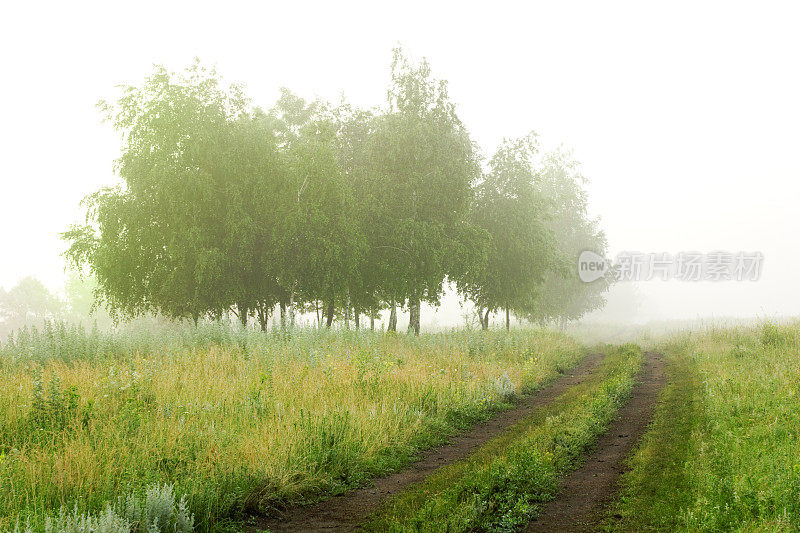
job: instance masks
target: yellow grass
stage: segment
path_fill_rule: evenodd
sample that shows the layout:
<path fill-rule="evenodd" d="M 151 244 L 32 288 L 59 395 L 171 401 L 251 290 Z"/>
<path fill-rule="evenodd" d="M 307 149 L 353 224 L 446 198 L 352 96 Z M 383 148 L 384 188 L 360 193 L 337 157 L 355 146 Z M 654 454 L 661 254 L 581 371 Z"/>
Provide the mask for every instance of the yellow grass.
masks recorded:
<path fill-rule="evenodd" d="M 101 510 L 106 503 L 155 481 L 173 483 L 177 494 L 187 494 L 199 528 L 214 531 L 246 510 L 269 511 L 274 504 L 333 493 L 404 464 L 418 447 L 430 446 L 448 433 L 502 406 L 509 379 L 517 390 L 544 382 L 577 361 L 582 352 L 576 343 L 558 334 L 531 331 L 506 333 L 461 332 L 410 338 L 402 336 L 300 333 L 289 339 L 253 337 L 244 349 L 239 345 L 176 349 L 93 360 L 18 362 L 4 366 L 0 375 L 0 530 L 12 527 L 17 518 L 32 517 L 34 525 L 61 505 L 92 511 Z M 37 419 L 33 391 L 37 367 L 41 372 L 45 407 Z M 56 376 L 61 382 L 61 400 L 48 392 Z M 78 397 L 71 408 L 66 399 L 71 386 Z"/>

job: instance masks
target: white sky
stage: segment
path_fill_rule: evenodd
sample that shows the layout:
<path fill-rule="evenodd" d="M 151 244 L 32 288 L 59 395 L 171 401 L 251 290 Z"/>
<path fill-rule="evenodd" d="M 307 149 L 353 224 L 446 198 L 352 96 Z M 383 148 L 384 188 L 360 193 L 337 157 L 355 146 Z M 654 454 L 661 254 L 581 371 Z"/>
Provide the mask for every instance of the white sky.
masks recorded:
<path fill-rule="evenodd" d="M 351 102 L 364 106 L 380 105 L 385 97 L 392 46 L 400 42 L 412 56 L 429 58 L 435 75 L 448 80 L 462 119 L 488 155 L 504 136 L 518 136 L 535 129 L 548 147 L 563 143 L 574 150 L 590 180 L 591 210 L 601 216 L 613 253 L 623 250 L 658 252 L 729 250 L 762 251 L 766 259 L 760 283 L 641 283 L 643 317 L 742 316 L 800 313 L 800 224 L 795 206 L 800 200 L 800 17 L 792 4 L 751 3 L 533 2 L 524 7 L 496 2 L 472 8 L 468 3 L 399 2 L 383 7 L 372 1 L 361 4 L 283 2 L 278 6 L 237 3 L 162 2 L 15 4 L 4 5 L 0 31 L 3 77 L 0 85 L 2 168 L 0 178 L 0 285 L 8 288 L 24 275 L 35 275 L 56 291 L 63 283 L 62 243 L 56 235 L 81 217 L 79 200 L 104 184 L 113 183 L 112 162 L 118 151 L 118 138 L 101 120 L 93 104 L 120 83 L 140 83 L 156 62 L 178 70 L 197 56 L 216 67 L 230 81 L 244 82 L 256 103 L 270 107 L 282 85 L 301 95 L 335 100 L 343 91 Z"/>

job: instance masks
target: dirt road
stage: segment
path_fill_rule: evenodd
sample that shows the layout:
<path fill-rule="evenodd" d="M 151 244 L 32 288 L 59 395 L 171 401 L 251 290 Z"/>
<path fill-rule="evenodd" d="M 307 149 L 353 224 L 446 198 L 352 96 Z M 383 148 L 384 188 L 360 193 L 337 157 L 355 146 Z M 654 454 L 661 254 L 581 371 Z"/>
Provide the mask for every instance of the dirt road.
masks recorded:
<path fill-rule="evenodd" d="M 603 359 L 602 354 L 590 354 L 580 364 L 550 384 L 522 400 L 518 406 L 498 414 L 492 419 L 477 425 L 470 430 L 455 437 L 447 444 L 423 452 L 421 460 L 401 471 L 386 477 L 375 479 L 372 485 L 332 498 L 314 506 L 289 509 L 282 518 L 267 519 L 258 517 L 246 530 L 253 532 L 268 530 L 272 532 L 301 531 L 353 531 L 370 513 L 374 512 L 385 499 L 424 479 L 439 467 L 464 459 L 474 450 L 500 434 L 530 414 L 537 408 L 554 400 L 571 387 L 580 383 L 592 373 Z"/>
<path fill-rule="evenodd" d="M 646 353 L 647 360 L 627 404 L 621 408 L 616 419 L 598 441 L 594 452 L 588 456 L 584 465 L 567 476 L 561 482 L 558 496 L 546 505 L 539 517 L 528 525 L 527 532 L 582 532 L 595 531 L 602 520 L 604 511 L 616 494 L 620 476 L 625 468 L 625 460 L 652 420 L 659 392 L 666 381 L 662 354 Z"/>

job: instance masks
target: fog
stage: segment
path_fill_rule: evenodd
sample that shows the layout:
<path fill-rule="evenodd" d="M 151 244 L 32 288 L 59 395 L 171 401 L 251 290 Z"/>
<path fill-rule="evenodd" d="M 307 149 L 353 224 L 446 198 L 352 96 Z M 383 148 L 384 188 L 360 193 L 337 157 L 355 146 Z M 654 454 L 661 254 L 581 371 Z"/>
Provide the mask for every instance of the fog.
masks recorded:
<path fill-rule="evenodd" d="M 102 3 L 36 5 L 17 3 L 5 7 L 0 41 L 4 71 L 0 95 L 4 112 L 0 133 L 4 156 L 0 192 L 0 285 L 8 289 L 24 276 L 33 275 L 55 292 L 62 291 L 66 277 L 59 233 L 83 217 L 80 200 L 103 185 L 114 184 L 113 161 L 119 151 L 119 137 L 102 121 L 94 103 L 114 94 L 116 84 L 139 84 L 157 63 L 178 70 L 196 57 L 215 66 L 227 80 L 244 83 L 257 104 L 270 107 L 284 85 L 303 97 L 337 101 L 342 93 L 356 106 L 373 107 L 385 101 L 392 47 L 400 44 L 415 58 L 427 57 L 436 76 L 447 80 L 460 116 L 486 156 L 491 154 L 502 139 L 538 131 L 544 149 L 565 145 L 584 164 L 592 213 L 601 218 L 612 256 L 619 252 L 760 251 L 765 258 L 760 280 L 713 282 L 648 281 L 612 288 L 607 311 L 592 314 L 591 320 L 645 321 L 707 317 L 766 317 L 800 314 L 800 230 L 795 207 L 800 197 L 800 91 L 798 9 L 791 4 L 673 3 L 668 4 L 563 2 L 525 6 L 493 2 L 491 9 L 460 3 L 405 2 L 384 7 L 371 3 L 284 3 L 277 5 L 140 2 L 135 7 Z M 469 309 L 460 307 L 457 295 L 448 292 L 439 311 L 423 308 L 422 322 L 429 327 L 463 324 Z"/>

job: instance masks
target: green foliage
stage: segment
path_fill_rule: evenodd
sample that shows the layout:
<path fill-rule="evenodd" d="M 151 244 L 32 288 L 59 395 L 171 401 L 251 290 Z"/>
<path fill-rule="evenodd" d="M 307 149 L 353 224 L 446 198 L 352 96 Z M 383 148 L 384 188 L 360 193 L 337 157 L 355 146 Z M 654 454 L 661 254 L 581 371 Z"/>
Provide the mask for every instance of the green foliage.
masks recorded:
<path fill-rule="evenodd" d="M 761 335 L 760 340 L 762 345 L 768 348 L 788 348 L 794 345 L 800 344 L 800 336 L 797 329 L 783 326 L 767 321 L 761 327 Z"/>
<path fill-rule="evenodd" d="M 550 215 L 543 196 L 536 186 L 535 156 L 537 152 L 536 134 L 531 134 L 518 140 L 505 140 L 489 163 L 489 171 L 477 188 L 471 219 L 475 226 L 489 235 L 488 258 L 486 262 L 465 270 L 464 274 L 455 277 L 461 291 L 470 297 L 486 315 L 480 318 L 485 330 L 488 326 L 488 313 L 499 308 L 523 310 L 526 304 L 534 300 L 547 272 L 556 267 L 556 241 L 544 223 Z"/>
<path fill-rule="evenodd" d="M 40 326 L 44 321 L 59 319 L 64 315 L 64 304 L 45 287 L 37 278 L 27 277 L 21 280 L 7 292 L 0 287 L 0 336 L 4 337 L 14 331 L 25 327 Z"/>
<path fill-rule="evenodd" d="M 569 152 L 557 150 L 545 156 L 536 178 L 537 187 L 547 201 L 549 217 L 546 224 L 554 236 L 557 244 L 560 266 L 547 272 L 543 283 L 535 295 L 521 309 L 522 314 L 531 320 L 544 323 L 559 320 L 575 320 L 592 310 L 601 308 L 605 302 L 603 295 L 610 285 L 610 278 L 604 277 L 590 283 L 581 282 L 576 272 L 577 258 L 581 252 L 588 249 L 604 257 L 606 250 L 606 239 L 597 220 L 588 217 L 588 199 L 584 186 L 587 179 L 580 173 L 579 164 Z"/>
<path fill-rule="evenodd" d="M 407 304 L 412 314 L 411 327 L 418 335 L 420 301 L 438 303 L 448 276 L 486 312 L 502 307 L 533 317 L 578 316 L 599 302 L 596 298 L 581 300 L 587 288 L 571 282 L 551 284 L 551 293 L 571 292 L 561 309 L 540 301 L 539 289 L 549 273 L 561 272 L 577 245 L 603 248 L 602 238 L 585 219 L 585 197 L 570 162 L 552 155 L 542 173 L 534 169 L 535 137 L 503 142 L 482 177 L 480 156 L 450 99 L 446 82 L 435 78 L 426 60 L 415 65 L 396 48 L 386 109 L 371 112 L 318 101 L 307 102 L 284 88 L 274 107 L 266 112 L 252 106 L 239 85 L 226 85 L 216 73 L 196 63 L 178 74 L 159 67 L 139 87 L 126 87 L 119 100 L 99 105 L 124 142 L 116 167 L 121 186 L 102 189 L 86 198 L 87 221 L 64 232 L 69 262 L 95 280 L 95 307 L 107 307 L 117 319 L 157 313 L 174 319 L 218 318 L 233 311 L 244 326 L 255 315 L 264 331 L 273 308 L 279 304 L 283 327 L 286 309 L 322 309 L 328 326 L 335 316 L 374 316 L 381 307 Z"/>
<path fill-rule="evenodd" d="M 52 377 L 48 384 L 47 395 L 45 393 L 42 381 L 43 379 L 41 371 L 37 369 L 34 373 L 33 392 L 30 416 L 30 423 L 35 430 L 56 433 L 64 430 L 68 423 L 72 422 L 79 416 L 80 397 L 75 386 L 64 390 L 57 375 Z M 90 414 L 88 410 L 84 415 L 84 423 Z"/>
<path fill-rule="evenodd" d="M 389 92 L 389 111 L 379 118 L 369 142 L 371 170 L 373 177 L 370 218 L 376 226 L 372 234 L 374 252 L 378 257 L 379 269 L 384 273 L 383 294 L 400 302 L 408 300 L 411 305 L 421 299 L 434 303 L 440 298 L 443 281 L 451 266 L 451 257 L 459 246 L 473 193 L 471 186 L 479 174 L 478 160 L 474 147 L 449 98 L 446 82 L 434 79 L 427 61 L 413 66 L 397 48 L 392 65 L 392 82 Z"/>
<path fill-rule="evenodd" d="M 96 327 L 88 331 L 84 326 L 65 322 L 52 322 L 46 321 L 41 329 L 34 327 L 24 327 L 8 337 L 0 346 L 0 367 L 34 362 L 45 363 L 55 360 L 70 364 L 80 361 L 104 360 L 132 356 L 136 354 L 149 355 L 159 351 L 173 351 L 190 348 L 204 349 L 213 345 L 224 346 L 245 346 L 259 340 L 252 332 L 244 331 L 219 323 L 211 323 L 193 327 L 179 323 L 166 323 L 158 325 L 131 323 L 115 332 L 105 332 Z"/>
<path fill-rule="evenodd" d="M 97 295 L 115 311 L 129 317 L 153 310 L 172 317 L 195 317 L 218 313 L 236 303 L 244 292 L 242 281 L 255 268 L 259 277 L 258 236 L 253 230 L 263 227 L 255 217 L 260 214 L 250 202 L 266 199 L 268 195 L 260 193 L 262 173 L 274 173 L 277 157 L 275 143 L 256 116 L 247 113 L 246 100 L 238 86 L 224 87 L 217 74 L 196 64 L 178 76 L 159 68 L 141 87 L 128 87 L 117 104 L 101 103 L 114 127 L 123 134 L 124 149 L 116 165 L 124 186 L 100 190 L 86 200 L 89 224 L 72 228 L 63 236 L 71 243 L 67 255 L 78 267 L 86 263 L 99 283 Z"/>

